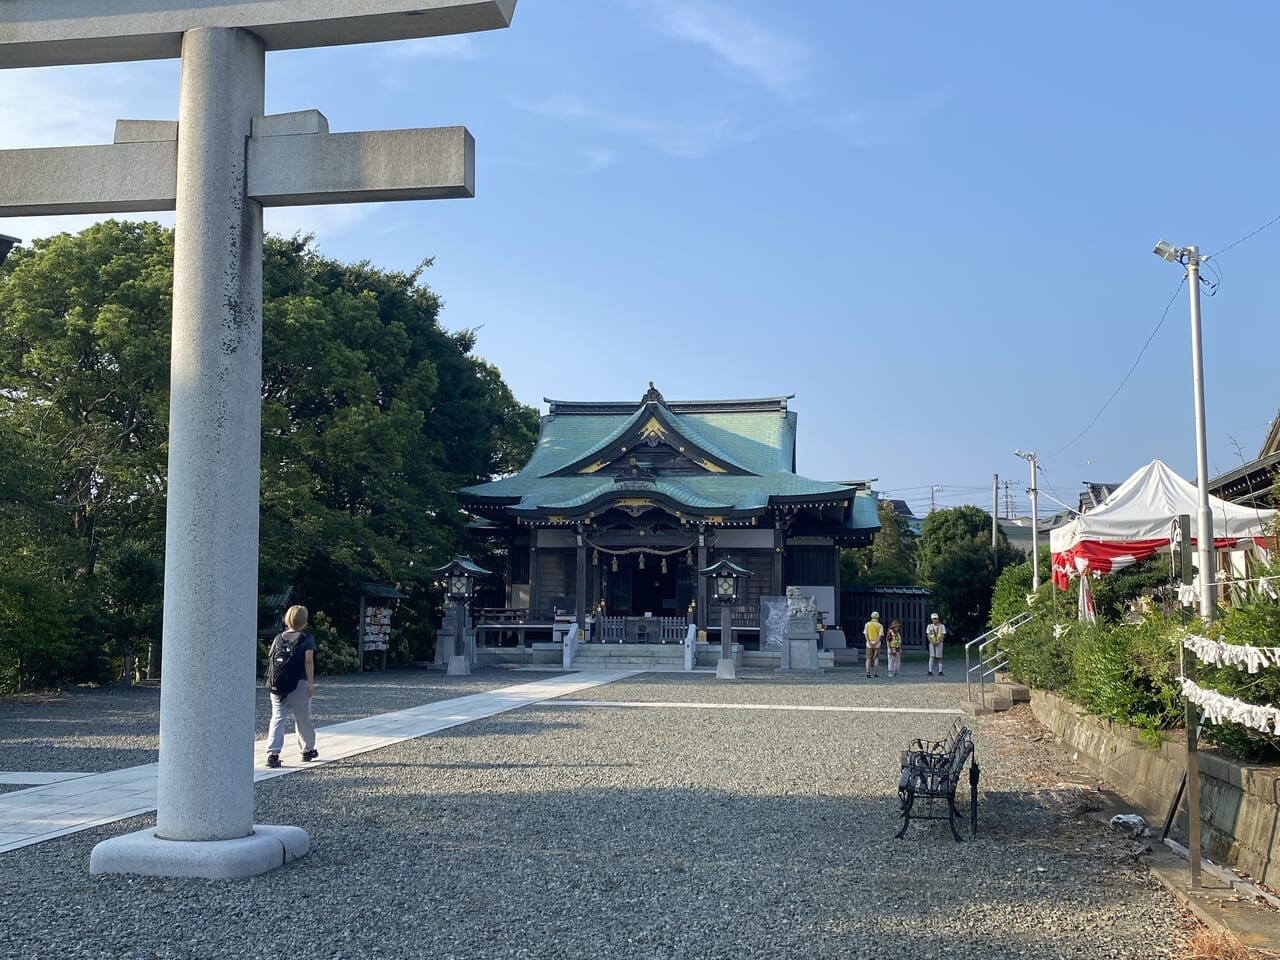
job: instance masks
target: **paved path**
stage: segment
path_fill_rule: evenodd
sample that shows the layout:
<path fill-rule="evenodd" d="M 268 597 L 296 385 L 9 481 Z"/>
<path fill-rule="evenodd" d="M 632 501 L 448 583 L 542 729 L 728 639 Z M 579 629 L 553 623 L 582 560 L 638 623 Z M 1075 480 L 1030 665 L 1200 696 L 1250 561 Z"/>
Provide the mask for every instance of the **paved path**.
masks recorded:
<path fill-rule="evenodd" d="M 148 812 L 156 809 L 158 764 L 152 763 L 99 774 L 30 772 L 0 774 L 0 784 L 39 784 L 28 788 L 0 794 L 0 853 Z M 633 676 L 637 671 L 616 670 L 572 673 L 333 725 L 317 729 L 317 746 L 321 756 L 308 767 L 359 754 L 543 701 Z M 297 773 L 303 765 L 269 769 L 260 764 L 254 767 L 254 782 Z M 255 742 L 254 757 L 265 760 L 266 739 Z"/>

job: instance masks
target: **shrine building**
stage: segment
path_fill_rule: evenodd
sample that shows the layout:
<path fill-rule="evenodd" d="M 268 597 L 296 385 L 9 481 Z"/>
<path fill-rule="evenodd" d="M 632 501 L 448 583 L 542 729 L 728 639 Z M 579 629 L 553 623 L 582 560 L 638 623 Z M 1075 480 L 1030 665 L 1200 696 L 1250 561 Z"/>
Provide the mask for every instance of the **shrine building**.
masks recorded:
<path fill-rule="evenodd" d="M 666 401 L 652 383 L 639 402 L 549 401 L 532 457 L 516 474 L 459 490 L 463 507 L 477 517 L 478 529 L 507 547 L 503 584 L 490 580 L 491 600 L 505 604 L 487 617 L 548 627 L 556 614 L 569 614 L 582 626 L 613 623 L 620 640 L 657 640 L 656 630 L 682 637 L 686 621 L 717 634 L 721 612 L 697 573 L 723 557 L 750 571 L 731 614 L 735 639 L 751 647 L 758 637 L 761 596 L 783 596 L 790 585 L 813 597 L 828 624 L 839 623 L 839 548 L 868 546 L 879 526 L 875 501 L 866 482 L 825 482 L 796 474 L 796 416 L 785 397 L 714 401 Z"/>

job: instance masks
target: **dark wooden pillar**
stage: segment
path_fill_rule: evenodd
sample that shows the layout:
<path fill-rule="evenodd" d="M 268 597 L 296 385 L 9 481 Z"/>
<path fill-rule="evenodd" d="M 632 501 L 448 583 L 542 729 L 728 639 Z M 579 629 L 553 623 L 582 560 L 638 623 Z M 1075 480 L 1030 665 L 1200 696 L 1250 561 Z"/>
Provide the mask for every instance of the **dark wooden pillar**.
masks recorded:
<path fill-rule="evenodd" d="M 575 593 L 576 621 L 580 631 L 585 632 L 587 596 L 587 558 L 585 538 L 583 530 L 579 525 L 576 535 L 576 574 Z"/>
<path fill-rule="evenodd" d="M 834 588 L 833 613 L 834 623 L 830 625 L 839 629 L 842 622 L 841 595 L 842 591 L 841 572 L 841 549 L 837 543 L 834 547 L 835 557 Z"/>
<path fill-rule="evenodd" d="M 530 533 L 529 560 L 529 603 L 528 619 L 533 620 L 537 617 L 537 612 L 540 606 L 537 543 L 538 532 L 537 528 L 533 528 Z"/>
<path fill-rule="evenodd" d="M 781 519 L 776 513 L 773 535 L 774 550 L 771 577 L 771 587 L 772 595 L 776 596 L 785 594 L 784 583 L 785 533 L 780 524 Z"/>
<path fill-rule="evenodd" d="M 695 595 L 697 599 L 695 623 L 698 631 L 706 630 L 707 621 L 706 606 L 708 600 L 706 593 L 706 578 L 696 573 L 696 588 Z M 708 565 L 705 531 L 705 525 L 700 525 L 698 537 L 697 570 L 704 570 Z"/>

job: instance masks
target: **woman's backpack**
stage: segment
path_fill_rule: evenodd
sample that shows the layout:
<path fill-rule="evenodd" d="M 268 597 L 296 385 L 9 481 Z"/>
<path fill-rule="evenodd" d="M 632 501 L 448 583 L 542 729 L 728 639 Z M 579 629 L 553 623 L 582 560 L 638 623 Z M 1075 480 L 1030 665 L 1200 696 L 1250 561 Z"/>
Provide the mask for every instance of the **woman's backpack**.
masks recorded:
<path fill-rule="evenodd" d="M 302 632 L 287 631 L 276 636 L 273 641 L 268 655 L 266 673 L 264 684 L 271 693 L 281 696 L 286 696 L 294 691 L 305 674 L 305 652 L 303 642 L 307 635 Z"/>

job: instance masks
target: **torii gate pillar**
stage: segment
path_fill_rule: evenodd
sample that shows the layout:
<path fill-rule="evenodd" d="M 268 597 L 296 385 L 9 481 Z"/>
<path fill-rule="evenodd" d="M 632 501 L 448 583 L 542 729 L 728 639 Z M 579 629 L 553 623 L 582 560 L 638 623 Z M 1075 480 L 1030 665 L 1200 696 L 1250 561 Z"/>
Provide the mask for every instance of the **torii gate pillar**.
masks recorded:
<path fill-rule="evenodd" d="M 319 112 L 263 117 L 266 50 L 466 32 L 508 25 L 516 0 L 345 0 L 328 10 L 302 0 L 244 0 L 231 9 L 219 0 L 153 0 L 143 15 L 127 0 L 95 0 L 94 18 L 82 17 L 78 0 L 6 0 L 14 19 L 0 11 L 0 66 L 25 66 L 182 56 L 179 123 L 121 122 L 111 146 L 0 151 L 0 216 L 176 209 L 158 807 L 156 828 L 106 840 L 92 850 L 90 872 L 221 878 L 257 875 L 307 853 L 311 840 L 301 827 L 253 824 L 253 767 L 261 406 L 263 205 L 471 196 L 475 146 L 464 128 L 331 135 Z"/>
<path fill-rule="evenodd" d="M 225 840 L 253 835 L 252 757 L 255 665 L 242 650 L 256 634 L 262 347 L 262 205 L 246 195 L 246 139 L 254 118 L 264 111 L 265 54 L 259 38 L 240 28 L 200 28 L 184 34 L 179 109 L 167 509 L 161 709 L 161 740 L 156 837 L 181 841 Z M 108 867 L 104 843 L 91 860 L 92 870 Z M 245 776 L 245 721 L 250 749 Z M 294 839 L 306 850 L 305 834 Z"/>

